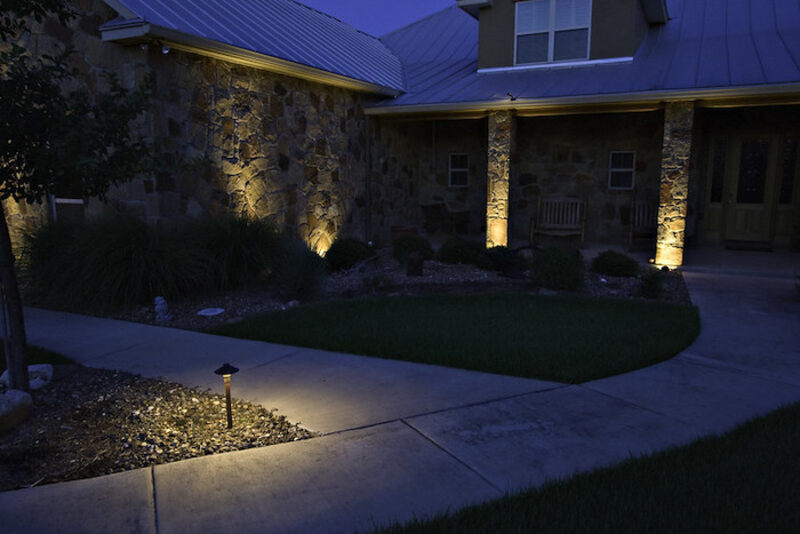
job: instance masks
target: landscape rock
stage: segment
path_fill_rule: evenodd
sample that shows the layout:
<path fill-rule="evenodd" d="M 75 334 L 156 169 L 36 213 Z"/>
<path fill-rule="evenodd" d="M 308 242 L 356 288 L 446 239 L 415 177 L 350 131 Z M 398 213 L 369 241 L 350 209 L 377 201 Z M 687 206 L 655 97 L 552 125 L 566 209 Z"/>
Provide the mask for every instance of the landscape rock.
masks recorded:
<path fill-rule="evenodd" d="M 43 388 L 51 382 L 53 375 L 53 367 L 49 364 L 37 364 L 28 366 L 29 384 L 30 389 L 33 391 Z M 0 384 L 6 388 L 9 388 L 9 380 L 8 369 L 0 375 Z"/>

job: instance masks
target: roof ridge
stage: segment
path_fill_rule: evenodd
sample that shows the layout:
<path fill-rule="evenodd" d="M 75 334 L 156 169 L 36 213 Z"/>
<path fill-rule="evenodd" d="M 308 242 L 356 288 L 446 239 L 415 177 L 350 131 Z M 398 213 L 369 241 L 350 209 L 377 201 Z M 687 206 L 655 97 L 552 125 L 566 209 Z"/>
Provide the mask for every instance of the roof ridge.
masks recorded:
<path fill-rule="evenodd" d="M 454 4 L 432 13 L 422 18 L 407 24 L 406 25 L 396 29 L 379 37 L 378 40 L 382 41 L 396 33 L 406 30 L 412 26 L 416 25 L 425 21 L 448 10 L 455 9 L 453 8 L 459 9 L 457 5 Z"/>
<path fill-rule="evenodd" d="M 351 29 L 368 37 L 377 41 L 381 41 L 379 37 L 372 35 L 355 27 L 348 23 L 336 17 L 329 13 L 327 13 L 316 8 L 305 4 L 300 0 L 287 0 L 290 2 L 314 12 L 318 13 L 346 26 Z"/>

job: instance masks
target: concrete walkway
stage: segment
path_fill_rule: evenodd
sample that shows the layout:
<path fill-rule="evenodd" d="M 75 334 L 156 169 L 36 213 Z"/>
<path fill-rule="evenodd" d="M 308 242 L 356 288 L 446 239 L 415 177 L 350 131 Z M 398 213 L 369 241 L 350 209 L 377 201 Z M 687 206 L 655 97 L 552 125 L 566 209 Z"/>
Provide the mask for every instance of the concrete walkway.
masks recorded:
<path fill-rule="evenodd" d="M 623 375 L 574 386 L 225 338 L 163 328 L 30 309 L 27 316 L 30 343 L 63 353 L 89 366 L 117 368 L 149 376 L 162 376 L 190 385 L 219 388 L 214 369 L 226 360 L 243 369 L 233 380 L 234 395 L 272 407 L 323 436 L 311 440 L 194 459 L 99 478 L 0 493 L 2 532 L 349 532 L 455 509 L 518 489 L 689 441 L 709 433 L 723 432 L 744 421 L 800 399 L 800 300 L 790 278 L 687 273 L 686 279 L 703 320 L 702 333 L 694 345 L 671 361 Z"/>

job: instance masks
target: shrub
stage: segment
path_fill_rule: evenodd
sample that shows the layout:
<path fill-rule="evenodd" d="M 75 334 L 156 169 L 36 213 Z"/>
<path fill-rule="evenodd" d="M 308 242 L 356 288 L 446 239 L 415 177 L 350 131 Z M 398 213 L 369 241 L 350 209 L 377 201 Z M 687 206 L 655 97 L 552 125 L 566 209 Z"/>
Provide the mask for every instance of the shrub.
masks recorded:
<path fill-rule="evenodd" d="M 639 265 L 637 261 L 627 255 L 610 250 L 601 253 L 592 261 L 591 268 L 593 272 L 610 276 L 631 277 L 637 276 L 639 271 Z"/>
<path fill-rule="evenodd" d="M 351 268 L 360 262 L 374 256 L 375 252 L 371 246 L 357 239 L 351 238 L 337 238 L 333 243 L 325 256 L 326 261 L 330 270 L 334 272 Z"/>
<path fill-rule="evenodd" d="M 421 236 L 411 235 L 397 237 L 393 242 L 393 254 L 396 259 L 402 263 L 405 262 L 410 254 L 416 252 L 420 254 L 424 260 L 429 260 L 433 258 L 434 254 L 433 250 L 428 240 Z"/>
<path fill-rule="evenodd" d="M 477 264 L 485 253 L 485 246 L 481 243 L 460 238 L 450 238 L 442 245 L 437 254 L 439 260 L 446 263 L 457 264 Z"/>
<path fill-rule="evenodd" d="M 188 240 L 194 242 L 207 260 L 209 284 L 213 287 L 220 290 L 245 287 L 254 283 L 261 274 L 274 268 L 281 238 L 276 228 L 271 222 L 264 219 L 255 219 L 231 216 L 201 218 L 190 223 L 186 229 Z"/>
<path fill-rule="evenodd" d="M 560 248 L 549 248 L 537 253 L 533 257 L 531 265 L 531 281 L 538 286 L 550 289 L 559 289 L 571 290 L 579 288 L 583 283 L 585 265 L 580 251 Z"/>
<path fill-rule="evenodd" d="M 505 274 L 518 274 L 524 272 L 528 266 L 526 260 L 515 251 L 503 246 L 497 246 L 486 250 L 480 261 L 478 262 L 478 266 L 484 269 L 493 270 Z"/>
<path fill-rule="evenodd" d="M 286 238 L 281 248 L 274 274 L 274 282 L 277 289 L 284 298 L 290 299 L 309 300 L 319 295 L 323 287 L 326 273 L 326 261 L 311 250 L 301 241 L 294 239 Z"/>
<path fill-rule="evenodd" d="M 63 226 L 57 223 L 45 226 L 31 237 L 27 248 L 26 277 L 35 293 L 71 306 L 107 307 L 111 305 L 128 305 L 136 303 L 150 303 L 155 296 L 161 295 L 168 298 L 190 294 L 207 285 L 207 270 L 203 256 L 192 240 L 178 232 L 150 226 L 137 218 L 115 214 L 87 224 Z"/>
<path fill-rule="evenodd" d="M 663 274 L 657 269 L 646 269 L 641 278 L 641 283 L 639 289 L 639 295 L 645 298 L 652 299 L 659 299 L 663 291 Z"/>

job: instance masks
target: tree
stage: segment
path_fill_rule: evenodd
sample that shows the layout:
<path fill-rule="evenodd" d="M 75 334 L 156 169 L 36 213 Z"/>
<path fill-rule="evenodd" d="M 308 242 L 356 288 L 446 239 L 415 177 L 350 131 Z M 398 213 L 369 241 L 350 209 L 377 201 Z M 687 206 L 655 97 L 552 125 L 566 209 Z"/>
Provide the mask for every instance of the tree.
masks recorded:
<path fill-rule="evenodd" d="M 111 186 L 128 180 L 152 167 L 151 146 L 143 136 L 133 133 L 136 120 L 146 110 L 152 93 L 150 80 L 131 91 L 122 87 L 115 76 L 107 74 L 109 92 L 91 95 L 85 90 L 64 91 L 64 87 L 78 85 L 75 73 L 66 64 L 72 50 L 64 49 L 54 55 L 33 56 L 17 43 L 32 21 L 54 16 L 64 23 L 75 15 L 68 0 L 3 0 L 0 15 L 0 38 L 3 44 L 0 53 L 0 199 L 40 203 L 55 189 L 78 190 L 85 196 L 103 197 Z M 28 390 L 29 386 L 25 358 L 26 341 L 23 311 L 14 263 L 14 257 L 4 208 L 0 224 L 0 287 L 7 311 L 9 348 L 6 356 L 11 388 Z"/>

